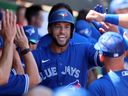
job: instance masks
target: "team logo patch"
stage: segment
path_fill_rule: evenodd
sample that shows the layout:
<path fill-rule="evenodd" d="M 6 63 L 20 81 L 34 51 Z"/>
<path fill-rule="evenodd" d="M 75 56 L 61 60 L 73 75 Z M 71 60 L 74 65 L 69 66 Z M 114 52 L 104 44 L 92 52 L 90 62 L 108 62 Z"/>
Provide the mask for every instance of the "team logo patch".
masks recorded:
<path fill-rule="evenodd" d="M 81 83 L 80 85 L 79 80 L 77 80 L 71 83 L 66 86 L 68 88 L 80 88 L 81 87 Z"/>

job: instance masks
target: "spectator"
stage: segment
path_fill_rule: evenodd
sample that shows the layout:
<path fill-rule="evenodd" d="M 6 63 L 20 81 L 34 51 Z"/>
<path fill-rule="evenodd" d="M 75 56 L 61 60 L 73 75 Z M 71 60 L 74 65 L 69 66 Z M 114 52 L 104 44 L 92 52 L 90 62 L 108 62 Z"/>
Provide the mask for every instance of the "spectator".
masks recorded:
<path fill-rule="evenodd" d="M 16 11 L 17 20 L 17 24 L 21 26 L 26 26 L 27 24 L 27 20 L 26 22 L 25 15 L 26 7 L 24 6 L 18 6 L 17 10 Z"/>

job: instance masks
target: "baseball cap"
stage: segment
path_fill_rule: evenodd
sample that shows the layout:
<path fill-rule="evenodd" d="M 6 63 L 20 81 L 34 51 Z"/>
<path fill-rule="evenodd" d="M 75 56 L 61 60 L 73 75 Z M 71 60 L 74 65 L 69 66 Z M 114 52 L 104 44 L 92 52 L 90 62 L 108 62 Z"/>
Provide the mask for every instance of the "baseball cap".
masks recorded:
<path fill-rule="evenodd" d="M 39 36 L 38 31 L 35 27 L 28 25 L 29 26 L 24 26 L 23 28 L 27 37 L 29 41 L 33 43 L 37 43 L 39 40 Z"/>
<path fill-rule="evenodd" d="M 88 22 L 87 22 L 84 20 L 78 20 L 80 21 L 76 21 L 75 26 L 75 30 L 76 32 L 85 36 L 90 37 L 92 33 L 91 27 Z"/>
<path fill-rule="evenodd" d="M 94 45 L 95 49 L 99 51 L 99 53 L 104 55 L 108 57 L 114 57 L 115 58 L 121 56 L 125 51 L 125 42 L 123 38 L 119 33 L 113 32 L 109 32 L 105 33 L 100 37 L 98 41 L 95 45 L 95 47 Z"/>
<path fill-rule="evenodd" d="M 115 13 L 115 10 L 120 9 L 128 8 L 128 0 L 113 0 L 110 4 L 110 11 L 111 13 Z"/>

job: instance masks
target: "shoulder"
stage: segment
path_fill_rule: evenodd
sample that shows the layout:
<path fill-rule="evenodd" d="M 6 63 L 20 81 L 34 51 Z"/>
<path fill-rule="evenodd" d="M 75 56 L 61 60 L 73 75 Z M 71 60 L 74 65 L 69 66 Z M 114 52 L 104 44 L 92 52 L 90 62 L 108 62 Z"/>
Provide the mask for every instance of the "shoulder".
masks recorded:
<path fill-rule="evenodd" d="M 101 91 L 105 90 L 110 87 L 111 83 L 107 78 L 106 74 L 105 76 L 102 77 L 92 82 L 89 87 L 90 90 L 94 91 L 98 90 L 96 91 Z"/>
<path fill-rule="evenodd" d="M 52 40 L 51 36 L 48 34 L 44 35 L 46 36 L 41 37 L 38 44 L 37 43 L 37 48 L 40 48 L 48 46 L 51 44 Z"/>
<path fill-rule="evenodd" d="M 81 35 L 75 32 L 73 34 L 72 40 L 71 38 L 70 43 L 83 43 L 90 42 L 88 38 Z"/>

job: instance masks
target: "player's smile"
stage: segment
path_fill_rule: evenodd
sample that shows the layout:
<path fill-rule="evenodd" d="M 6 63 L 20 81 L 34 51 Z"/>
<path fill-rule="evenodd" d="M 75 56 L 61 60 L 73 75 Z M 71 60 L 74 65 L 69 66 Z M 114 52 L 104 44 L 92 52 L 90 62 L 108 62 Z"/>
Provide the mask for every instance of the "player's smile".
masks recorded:
<path fill-rule="evenodd" d="M 59 40 L 57 41 L 64 42 L 65 42 L 67 38 L 68 37 L 64 35 L 60 35 L 56 37 L 59 37 L 57 39 Z"/>
<path fill-rule="evenodd" d="M 53 34 L 52 32 L 53 36 L 54 39 L 58 45 L 63 46 L 67 44 L 70 38 L 71 28 L 71 27 L 70 23 L 62 22 L 58 22 L 60 23 L 55 23 L 57 24 L 53 25 Z"/>

